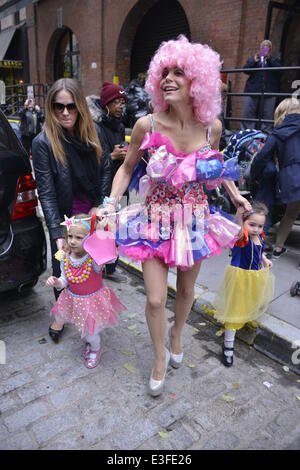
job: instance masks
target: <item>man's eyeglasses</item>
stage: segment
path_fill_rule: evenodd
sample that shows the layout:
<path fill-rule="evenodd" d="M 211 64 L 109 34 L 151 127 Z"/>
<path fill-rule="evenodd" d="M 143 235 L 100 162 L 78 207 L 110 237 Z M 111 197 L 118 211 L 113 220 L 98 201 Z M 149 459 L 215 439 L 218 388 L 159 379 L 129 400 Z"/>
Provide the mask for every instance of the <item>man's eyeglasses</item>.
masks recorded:
<path fill-rule="evenodd" d="M 77 111 L 77 108 L 75 103 L 69 103 L 65 105 L 65 104 L 57 102 L 53 102 L 53 107 L 57 112 L 62 113 L 64 112 L 65 108 L 67 109 L 68 113 L 71 113 Z"/>

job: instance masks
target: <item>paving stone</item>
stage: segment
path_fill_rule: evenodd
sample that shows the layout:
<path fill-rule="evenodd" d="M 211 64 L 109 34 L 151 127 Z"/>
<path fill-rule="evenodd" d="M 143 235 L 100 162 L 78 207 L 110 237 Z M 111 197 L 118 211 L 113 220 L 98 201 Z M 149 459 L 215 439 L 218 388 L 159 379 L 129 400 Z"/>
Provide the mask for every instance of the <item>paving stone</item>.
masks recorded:
<path fill-rule="evenodd" d="M 156 411 L 159 415 L 158 421 L 160 425 L 164 428 L 166 428 L 176 421 L 180 419 L 192 408 L 192 404 L 188 402 L 185 398 L 180 398 L 175 401 L 166 407 L 166 406 L 161 407 Z"/>
<path fill-rule="evenodd" d="M 9 435 L 8 431 L 6 427 L 2 425 L 0 425 L 0 441 L 1 441 L 7 438 Z"/>
<path fill-rule="evenodd" d="M 300 435 L 300 406 L 298 412 L 288 409 L 280 411 L 277 417 L 273 421 L 269 423 L 266 429 L 269 433 L 273 433 L 284 442 L 288 442 L 295 431 L 298 431 L 298 435 Z"/>
<path fill-rule="evenodd" d="M 38 420 L 38 419 L 47 415 L 49 411 L 45 403 L 33 403 L 35 404 L 28 405 L 22 409 L 9 416 L 4 419 L 4 425 L 8 427 L 9 432 L 13 432 L 22 428 Z"/>
<path fill-rule="evenodd" d="M 140 446 L 138 447 L 137 451 L 142 451 L 149 450 L 153 451 L 158 450 L 168 451 L 168 450 L 172 451 L 173 449 L 172 442 L 169 437 L 167 438 L 163 438 L 158 435 L 157 435 L 146 441 Z"/>
<path fill-rule="evenodd" d="M 57 379 L 50 379 L 45 382 L 40 382 L 37 384 L 30 384 L 20 388 L 16 391 L 18 395 L 24 404 L 26 404 L 50 393 L 54 391 L 57 384 Z"/>
<path fill-rule="evenodd" d="M 14 375 L 8 379 L 3 382 L 5 383 L 0 384 L 0 395 L 6 393 L 10 392 L 24 385 L 29 383 L 33 380 L 31 375 L 29 373 L 25 372 Z"/>
<path fill-rule="evenodd" d="M 199 448 L 209 450 L 228 450 L 237 449 L 240 443 L 240 439 L 228 429 L 224 429 L 215 434 L 210 436 L 208 441 L 204 445 Z"/>
<path fill-rule="evenodd" d="M 129 427 L 131 419 L 132 421 L 132 416 L 128 412 L 124 410 L 118 410 L 117 413 L 110 414 L 106 416 L 102 416 L 96 421 L 92 423 L 85 424 L 82 428 L 82 434 L 84 437 L 84 441 L 89 445 L 95 445 L 98 441 L 102 440 L 110 434 L 114 434 L 116 432 L 127 422 Z"/>
<path fill-rule="evenodd" d="M 41 444 L 45 443 L 57 435 L 68 430 L 73 427 L 78 427 L 80 424 L 80 411 L 77 409 L 72 409 L 60 413 L 43 420 L 43 421 L 32 426 L 32 430 L 38 443 Z"/>
<path fill-rule="evenodd" d="M 70 386 L 66 387 L 60 391 L 49 396 L 49 398 L 55 407 L 59 408 L 69 406 L 75 402 L 79 402 L 83 400 L 91 391 L 88 381 L 83 379 Z"/>
<path fill-rule="evenodd" d="M 191 388 L 191 393 L 196 396 L 200 400 L 204 400 L 216 396 L 221 396 L 227 389 L 226 383 L 221 382 L 219 378 L 208 376 L 203 377 L 199 377 L 192 383 Z"/>
<path fill-rule="evenodd" d="M 282 443 L 278 442 L 274 436 L 264 431 L 259 431 L 256 436 L 255 439 L 247 443 L 247 450 L 278 450 L 282 449 Z"/>
<path fill-rule="evenodd" d="M 131 427 L 127 426 L 115 434 L 112 440 L 113 445 L 122 450 L 128 450 L 135 449 L 138 447 L 146 440 L 157 433 L 160 429 L 158 424 L 146 418 L 132 423 Z"/>
<path fill-rule="evenodd" d="M 27 432 L 23 432 L 23 433 L 18 434 L 8 437 L 10 438 L 3 441 L 0 441 L 0 450 L 31 450 L 36 449 L 36 445 L 35 444 L 28 433 Z"/>
<path fill-rule="evenodd" d="M 195 441 L 199 440 L 200 436 L 197 434 L 191 432 L 181 423 L 176 423 L 176 425 L 174 429 L 170 432 L 170 440 L 172 443 L 172 449 L 177 450 L 183 450 L 187 449 L 192 446 Z"/>
<path fill-rule="evenodd" d="M 235 362 L 233 368 L 225 368 L 221 362 L 220 355 L 223 338 L 216 338 L 217 327 L 192 312 L 183 333 L 184 364 L 178 371 L 170 367 L 167 373 L 165 393 L 155 399 L 148 394 L 147 386 L 153 363 L 153 351 L 144 313 L 145 301 L 144 289 L 140 280 L 131 275 L 128 284 L 110 285 L 129 309 L 120 316 L 120 324 L 117 328 L 104 330 L 101 335 L 104 349 L 100 365 L 91 371 L 85 368 L 81 352 L 84 344 L 74 327 L 67 326 L 58 346 L 48 338 L 49 311 L 54 302 L 53 293 L 43 285 L 51 269 L 41 277 L 35 292 L 24 300 L 11 298 L 1 303 L 0 337 L 7 342 L 8 364 L 0 367 L 0 447 L 11 449 L 95 449 L 99 450 L 138 449 L 158 450 L 203 449 L 299 449 L 300 423 L 300 403 L 295 399 L 300 393 L 297 375 L 283 371 L 280 365 L 237 340 Z M 173 321 L 173 300 L 168 302 L 167 317 L 169 326 Z M 222 400 L 222 394 L 234 395 L 236 401 L 229 403 Z M 136 371 L 131 373 L 123 367 L 126 361 L 135 365 Z M 140 336 L 128 330 L 128 325 L 136 323 Z M 167 430 L 170 434 L 165 440 L 157 432 Z M 274 385 L 269 389 L 262 384 L 266 379 Z M 121 350 L 134 352 L 132 357 L 121 354 Z M 37 339 L 43 335 L 48 343 L 40 344 Z M 137 316 L 131 320 L 126 316 L 133 311 Z M 2 323 L 4 312 L 12 316 Z M 234 388 L 232 383 L 238 383 L 240 388 Z M 205 320 L 206 326 L 198 326 Z M 188 367 L 191 362 L 195 367 Z"/>
<path fill-rule="evenodd" d="M 10 357 L 10 359 L 7 363 L 7 369 L 9 373 L 13 373 L 17 371 L 22 371 L 26 369 L 29 369 L 37 367 L 37 366 L 45 363 L 45 359 L 41 354 L 41 353 L 37 351 L 34 351 L 24 356 L 17 355 L 19 356 Z"/>
<path fill-rule="evenodd" d="M 78 430 L 71 432 L 68 430 L 65 434 L 60 434 L 50 442 L 40 447 L 40 450 L 85 450 L 86 448 L 82 443 L 82 439 Z"/>
<path fill-rule="evenodd" d="M 189 413 L 190 419 L 194 421 L 201 426 L 202 430 L 209 432 L 213 430 L 218 428 L 228 417 L 234 415 L 234 409 L 232 403 L 228 403 L 219 398 L 205 402 L 196 402 L 192 411 Z"/>
<path fill-rule="evenodd" d="M 294 441 L 288 444 L 285 448 L 285 450 L 298 450 L 299 452 L 300 446 L 300 436 L 298 436 Z"/>
<path fill-rule="evenodd" d="M 9 410 L 18 406 L 18 400 L 17 400 L 11 395 L 13 395 L 11 392 L 10 394 L 2 395 L 0 398 L 0 415 Z"/>

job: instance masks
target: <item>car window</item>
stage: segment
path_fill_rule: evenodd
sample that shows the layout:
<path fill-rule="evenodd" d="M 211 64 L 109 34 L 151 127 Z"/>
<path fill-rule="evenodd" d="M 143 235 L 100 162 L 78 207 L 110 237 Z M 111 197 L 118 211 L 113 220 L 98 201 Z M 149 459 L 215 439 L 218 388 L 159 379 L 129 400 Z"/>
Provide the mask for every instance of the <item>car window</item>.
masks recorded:
<path fill-rule="evenodd" d="M 20 143 L 16 135 L 12 129 L 5 116 L 0 109 L 0 217 L 3 216 L 2 211 L 7 209 L 8 206 L 13 202 L 16 190 L 16 185 L 18 177 L 31 172 L 31 168 L 29 158 L 25 150 Z"/>
<path fill-rule="evenodd" d="M 7 119 L 0 109 L 0 159 L 3 155 L 3 151 L 5 152 L 9 150 L 17 152 L 21 157 L 27 161 L 28 157 L 26 151 L 21 144 L 13 130 Z"/>

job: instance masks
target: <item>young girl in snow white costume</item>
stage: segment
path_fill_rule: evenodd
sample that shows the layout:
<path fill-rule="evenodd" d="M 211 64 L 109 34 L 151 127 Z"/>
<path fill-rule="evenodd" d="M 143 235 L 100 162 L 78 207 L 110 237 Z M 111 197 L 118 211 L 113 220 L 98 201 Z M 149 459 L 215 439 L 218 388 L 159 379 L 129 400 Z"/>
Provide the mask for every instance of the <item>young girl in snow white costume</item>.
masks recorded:
<path fill-rule="evenodd" d="M 57 253 L 61 263 L 61 278 L 50 276 L 47 281 L 47 287 L 54 287 L 59 290 L 64 289 L 50 313 L 58 321 L 62 323 L 71 323 L 75 325 L 86 342 L 84 357 L 86 368 L 94 368 L 99 364 L 102 351 L 102 347 L 99 332 L 104 328 L 117 325 L 117 318 L 116 313 L 126 309 L 116 297 L 112 290 L 102 284 L 102 266 L 97 265 L 83 247 L 84 240 L 90 233 L 91 218 L 84 214 L 79 214 L 63 222 L 67 227 L 68 232 L 67 237 L 68 252 L 61 251 Z"/>
<path fill-rule="evenodd" d="M 232 250 L 231 265 L 226 268 L 225 274 L 217 293 L 214 303 L 216 309 L 215 318 L 225 323 L 225 336 L 223 348 L 223 364 L 229 368 L 233 363 L 233 357 L 235 332 L 240 329 L 248 322 L 256 319 L 265 312 L 274 294 L 274 275 L 269 271 L 273 264 L 264 253 L 264 238 L 263 229 L 268 211 L 267 207 L 262 203 L 253 200 L 251 211 L 245 212 L 243 208 L 238 209 L 237 216 L 242 227 L 239 240 L 235 244 Z"/>

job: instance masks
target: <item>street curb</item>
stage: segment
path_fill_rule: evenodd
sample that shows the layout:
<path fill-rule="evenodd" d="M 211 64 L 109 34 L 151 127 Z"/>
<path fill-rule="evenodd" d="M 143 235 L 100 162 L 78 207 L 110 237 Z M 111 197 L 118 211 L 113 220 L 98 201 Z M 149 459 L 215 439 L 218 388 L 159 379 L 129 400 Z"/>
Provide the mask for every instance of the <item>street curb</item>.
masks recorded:
<path fill-rule="evenodd" d="M 300 330 L 271 315 L 265 314 L 257 321 L 246 324 L 245 327 L 237 331 L 236 336 L 237 338 L 272 359 L 286 366 L 292 371 L 300 376 Z M 195 300 L 192 307 L 192 310 L 203 317 L 203 319 L 213 324 L 220 329 L 225 327 L 213 317 L 214 313 L 213 303 L 214 293 L 204 286 L 198 285 L 195 286 Z M 119 257 L 119 264 L 128 271 L 141 278 L 142 278 L 142 270 L 139 263 L 134 262 L 124 257 Z M 174 298 L 176 294 L 176 274 L 170 271 L 168 277 L 168 295 Z"/>

